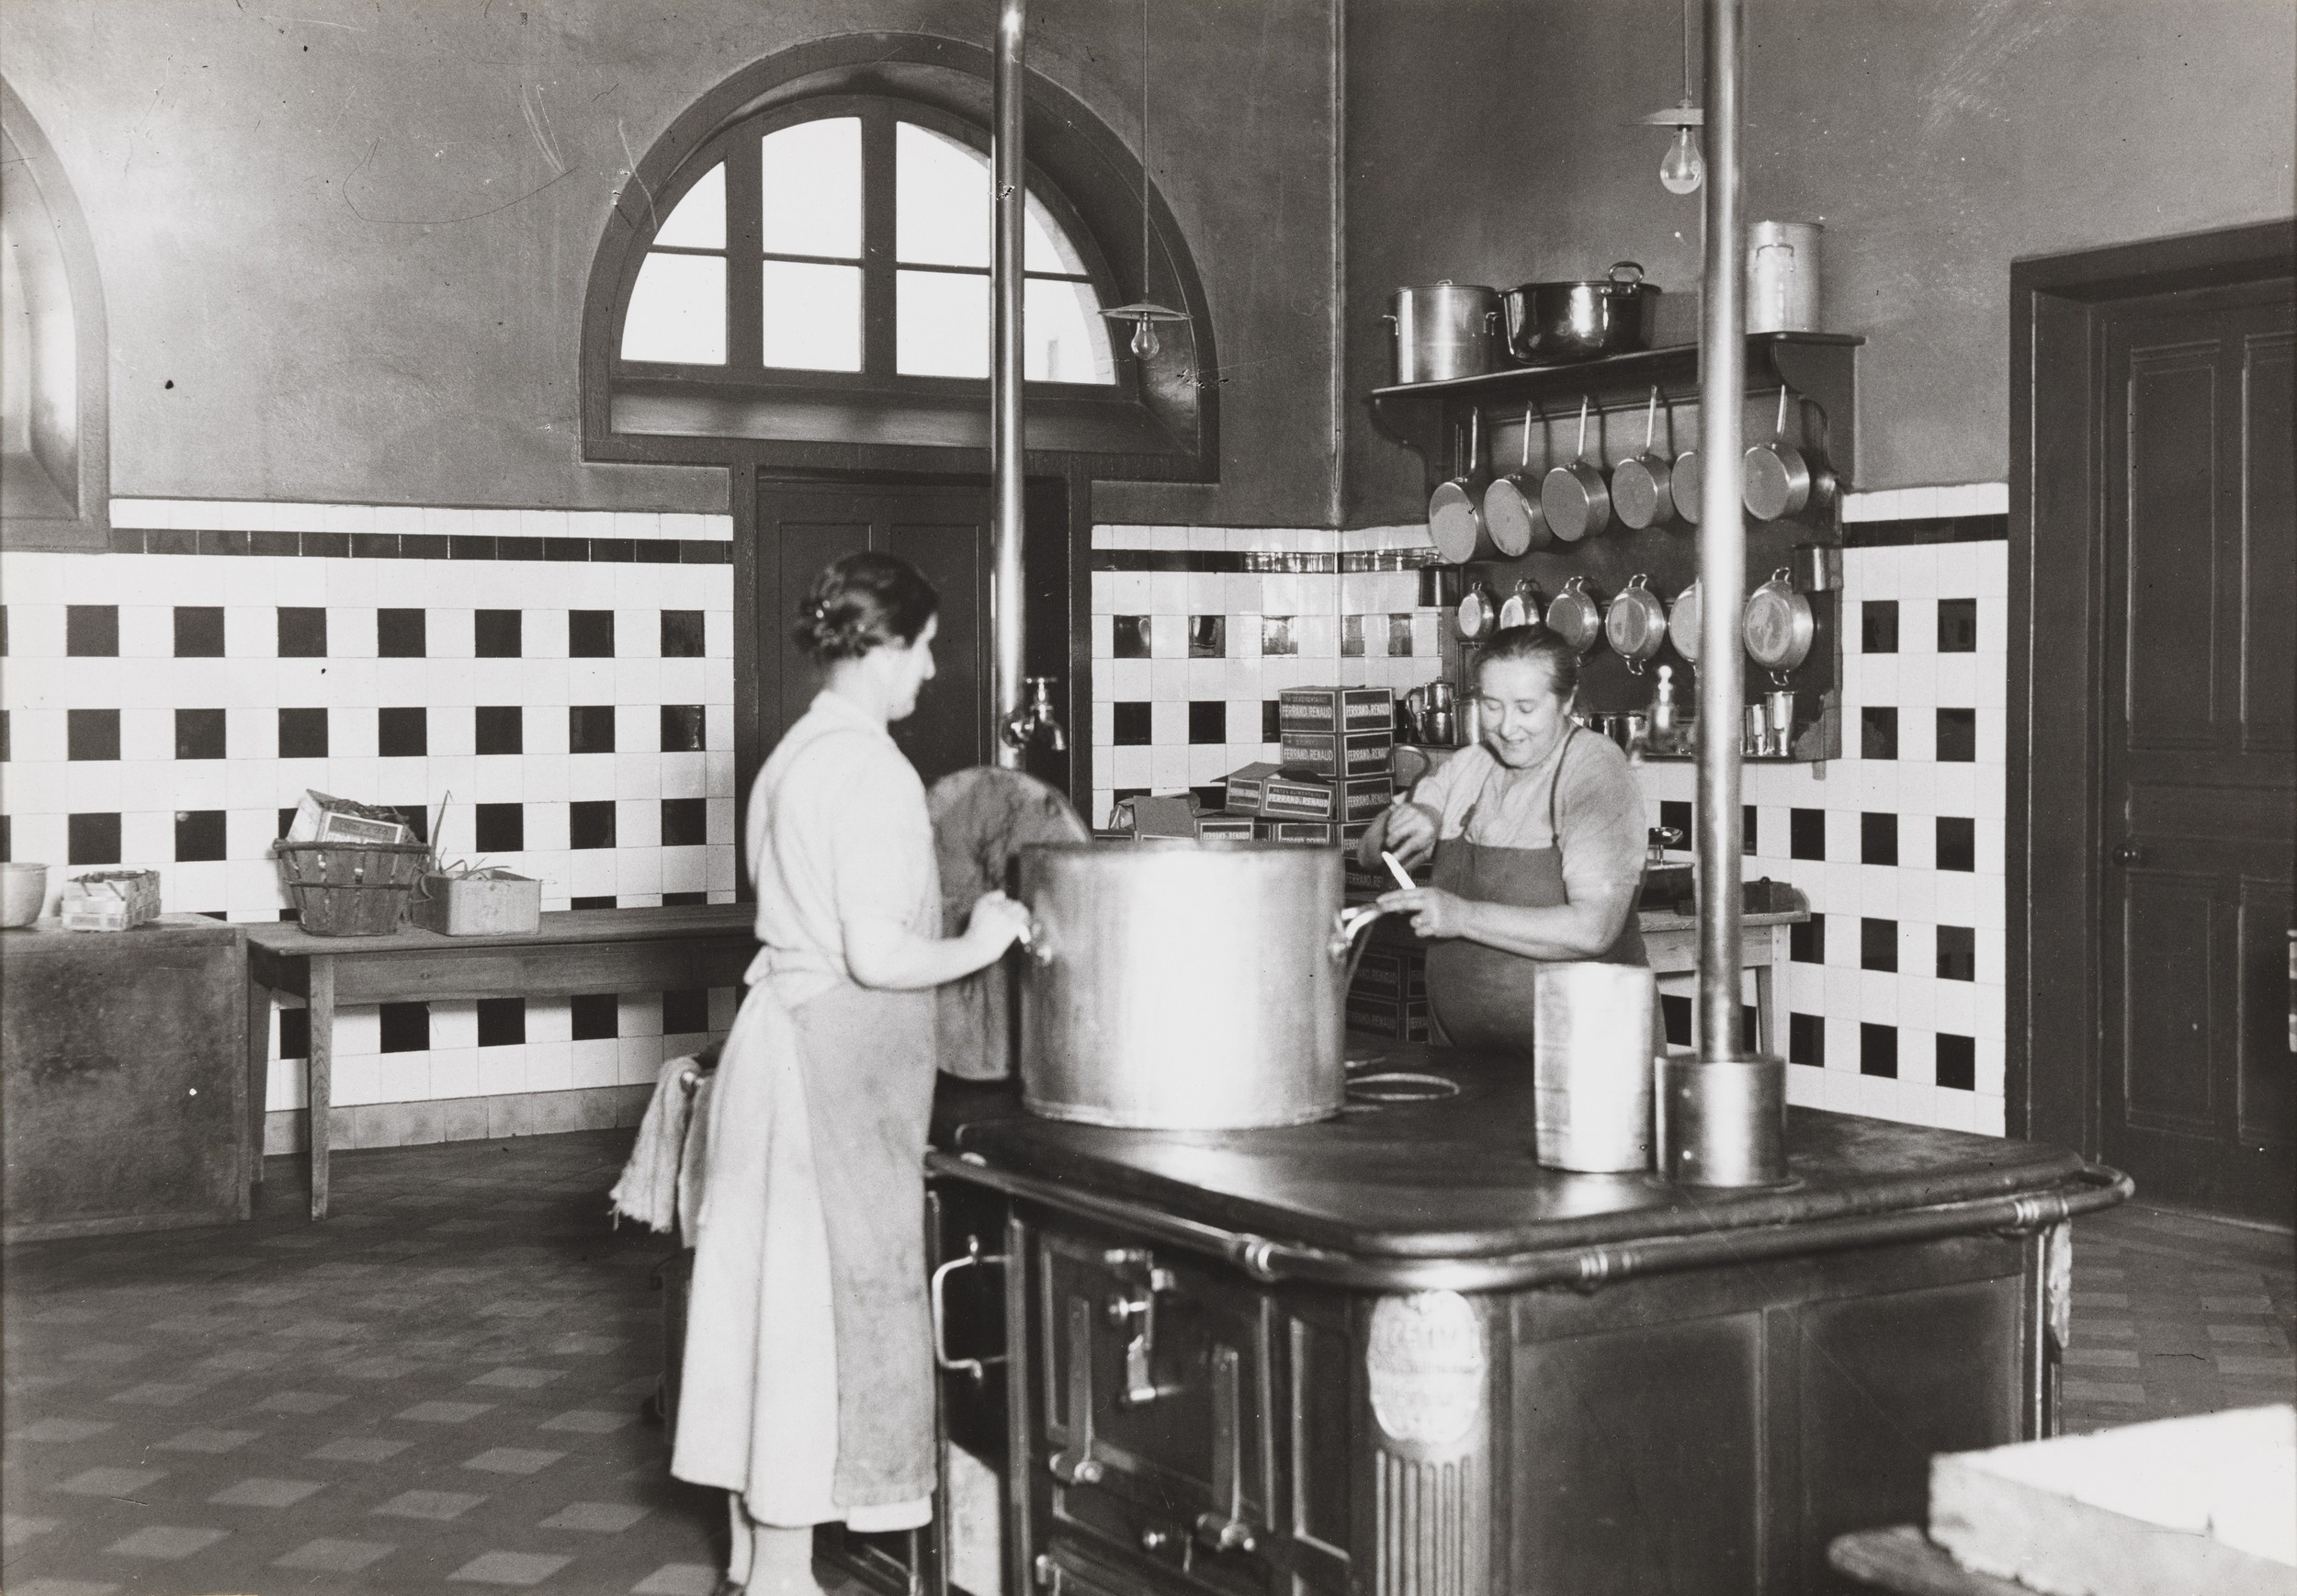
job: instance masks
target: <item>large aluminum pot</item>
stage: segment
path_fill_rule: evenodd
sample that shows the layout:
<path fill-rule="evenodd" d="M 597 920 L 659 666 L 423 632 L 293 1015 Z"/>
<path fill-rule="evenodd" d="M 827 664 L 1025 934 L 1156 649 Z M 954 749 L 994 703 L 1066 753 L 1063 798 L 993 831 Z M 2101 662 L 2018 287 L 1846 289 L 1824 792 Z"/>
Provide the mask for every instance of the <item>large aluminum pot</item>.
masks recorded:
<path fill-rule="evenodd" d="M 1490 287 L 1443 282 L 1401 289 L 1391 299 L 1392 310 L 1382 318 L 1393 323 L 1395 383 L 1426 382 L 1482 374 L 1494 368 L 1499 315 L 1498 292 Z"/>
<path fill-rule="evenodd" d="M 1342 858 L 1339 849 L 1237 842 L 1205 842 L 1170 847 L 1125 844 L 1035 845 L 1022 851 L 1018 893 L 1034 918 L 1022 984 L 1021 1079 L 1024 1106 L 1046 1117 L 1133 1128 L 1233 1129 L 1300 1124 L 1336 1115 L 1344 1100 L 1343 1003 L 1352 938 L 1377 911 L 1342 911 Z"/>
<path fill-rule="evenodd" d="M 1630 260 L 1614 263 L 1605 279 L 1526 283 L 1501 294 L 1508 351 L 1519 363 L 1539 365 L 1590 359 L 1649 348 L 1659 289 L 1642 280 L 1642 266 Z"/>

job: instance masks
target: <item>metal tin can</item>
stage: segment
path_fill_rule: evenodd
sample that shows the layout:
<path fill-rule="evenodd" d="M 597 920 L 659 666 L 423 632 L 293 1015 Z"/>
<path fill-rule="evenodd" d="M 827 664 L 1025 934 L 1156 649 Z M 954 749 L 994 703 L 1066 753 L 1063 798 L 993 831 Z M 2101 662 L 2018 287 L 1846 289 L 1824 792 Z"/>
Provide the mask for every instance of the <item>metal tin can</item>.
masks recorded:
<path fill-rule="evenodd" d="M 1656 1161 L 1653 1121 L 1655 978 L 1647 968 L 1586 961 L 1539 964 L 1534 973 L 1535 1160 L 1544 1167 L 1591 1172 L 1621 1172 L 1651 1169 Z"/>
<path fill-rule="evenodd" d="M 1822 224 L 1806 222 L 1758 221 L 1748 226 L 1745 330 L 1748 333 L 1819 332 L 1821 313 L 1819 273 Z"/>

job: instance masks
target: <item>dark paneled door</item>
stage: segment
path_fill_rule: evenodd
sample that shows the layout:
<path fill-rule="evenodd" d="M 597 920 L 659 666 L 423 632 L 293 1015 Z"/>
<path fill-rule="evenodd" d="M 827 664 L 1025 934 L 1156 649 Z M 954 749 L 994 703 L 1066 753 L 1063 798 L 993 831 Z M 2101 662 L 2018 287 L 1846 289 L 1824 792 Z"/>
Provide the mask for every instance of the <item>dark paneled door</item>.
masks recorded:
<path fill-rule="evenodd" d="M 820 685 L 820 674 L 790 641 L 791 624 L 811 583 L 825 565 L 848 553 L 870 548 L 898 555 L 918 566 L 942 596 L 935 653 L 938 674 L 924 689 L 914 715 L 891 730 L 926 784 L 949 772 L 990 759 L 989 593 L 990 501 L 982 489 L 935 486 L 832 487 L 760 482 L 758 492 L 758 615 L 761 750 L 768 752 L 806 708 Z"/>
<path fill-rule="evenodd" d="M 2297 821 L 2297 507 L 2292 506 L 2292 321 L 2291 279 L 2167 294 L 2101 307 L 2106 468 L 2102 828 L 2109 858 L 2102 883 L 2099 961 L 2102 1155 L 2135 1176 L 2140 1195 L 2287 1224 L 2292 1212 L 2293 1070 L 2288 1031 L 2292 830 Z"/>

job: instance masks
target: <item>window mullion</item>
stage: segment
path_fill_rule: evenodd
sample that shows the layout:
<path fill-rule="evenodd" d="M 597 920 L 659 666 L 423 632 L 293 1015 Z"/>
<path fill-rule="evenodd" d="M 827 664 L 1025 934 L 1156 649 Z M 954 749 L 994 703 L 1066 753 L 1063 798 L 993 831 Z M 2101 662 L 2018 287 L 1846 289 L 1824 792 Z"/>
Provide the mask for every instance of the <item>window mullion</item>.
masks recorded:
<path fill-rule="evenodd" d="M 883 108 L 872 107 L 863 118 L 863 370 L 871 374 L 892 373 L 896 361 L 894 257 L 896 238 L 895 119 Z"/>
<path fill-rule="evenodd" d="M 742 371 L 759 371 L 763 364 L 763 249 L 761 157 L 756 135 L 733 139 L 726 159 L 728 273 L 728 368 Z"/>

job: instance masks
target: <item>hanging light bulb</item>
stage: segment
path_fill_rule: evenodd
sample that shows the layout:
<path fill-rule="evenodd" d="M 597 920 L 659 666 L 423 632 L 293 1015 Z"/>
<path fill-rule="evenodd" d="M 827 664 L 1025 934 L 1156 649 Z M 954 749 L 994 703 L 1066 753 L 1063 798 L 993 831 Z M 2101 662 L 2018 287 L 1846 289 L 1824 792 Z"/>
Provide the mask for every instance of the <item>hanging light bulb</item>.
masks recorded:
<path fill-rule="evenodd" d="M 1704 161 L 1692 125 L 1680 125 L 1675 142 L 1662 161 L 1659 171 L 1660 181 L 1667 191 L 1680 196 L 1692 193 L 1701 187 L 1704 176 Z"/>
<path fill-rule="evenodd" d="M 1690 0 L 1684 0 L 1681 36 L 1682 60 L 1682 92 L 1679 105 L 1640 118 L 1642 124 L 1675 129 L 1675 139 L 1660 164 L 1659 176 L 1664 188 L 1680 197 L 1695 192 L 1703 186 L 1705 167 L 1697 130 L 1703 126 L 1703 111 L 1693 104 L 1692 83 Z"/>
<path fill-rule="evenodd" d="M 1186 313 L 1148 300 L 1103 310 L 1101 313 L 1104 318 L 1121 324 L 1129 321 L 1134 326 L 1128 348 L 1134 356 L 1143 360 L 1153 358 L 1161 349 L 1162 342 L 1156 330 L 1158 323 L 1184 323 L 1189 319 Z"/>
<path fill-rule="evenodd" d="M 1138 359 L 1146 362 L 1158 355 L 1163 345 L 1155 328 L 1158 322 L 1186 323 L 1189 315 L 1153 301 L 1148 297 L 1151 236 L 1148 201 L 1148 0 L 1141 0 L 1140 18 L 1141 33 L 1141 247 L 1142 300 L 1099 311 L 1103 318 L 1120 324 L 1128 321 L 1134 324 L 1128 349 Z"/>

